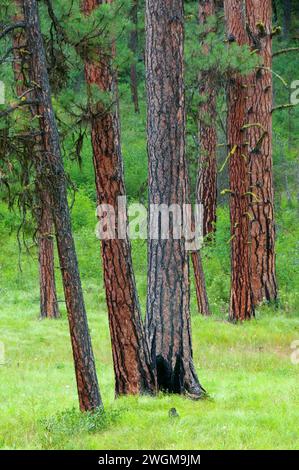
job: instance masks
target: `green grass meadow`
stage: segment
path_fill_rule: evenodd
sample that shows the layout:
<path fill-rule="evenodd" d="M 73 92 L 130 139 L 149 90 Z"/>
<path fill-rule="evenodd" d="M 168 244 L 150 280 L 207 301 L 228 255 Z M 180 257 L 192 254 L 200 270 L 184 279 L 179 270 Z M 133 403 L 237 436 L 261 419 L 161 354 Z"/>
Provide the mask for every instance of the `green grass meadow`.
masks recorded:
<path fill-rule="evenodd" d="M 114 398 L 114 383 L 107 313 L 100 263 L 99 243 L 94 236 L 94 214 L 92 203 L 83 195 L 79 195 L 73 213 L 77 247 L 98 374 L 105 412 L 92 416 L 79 414 L 65 306 L 60 302 L 62 318 L 56 321 L 38 319 L 39 306 L 36 249 L 32 246 L 21 256 L 22 273 L 17 269 L 18 249 L 15 234 L 9 235 L 6 223 L 10 216 L 1 205 L 0 276 L 0 339 L 5 345 L 5 363 L 0 366 L 0 449 L 242 449 L 299 449 L 299 400 L 298 385 L 299 366 L 291 362 L 291 343 L 299 339 L 298 283 L 298 265 L 296 261 L 297 239 L 294 210 L 285 210 L 280 217 L 278 244 L 278 256 L 280 299 L 277 305 L 263 306 L 257 311 L 257 319 L 237 326 L 226 321 L 229 290 L 229 250 L 226 241 L 227 210 L 219 210 L 219 228 L 215 245 L 206 249 L 203 254 L 211 303 L 214 314 L 212 318 L 202 318 L 197 313 L 194 291 L 192 286 L 192 316 L 194 359 L 201 382 L 209 394 L 209 398 L 196 402 L 176 396 Z M 144 311 L 146 287 L 146 247 L 143 241 L 133 244 L 135 268 L 139 291 Z M 172 407 L 176 408 L 179 418 L 170 418 L 168 412 Z M 59 274 L 57 269 L 59 300 L 63 299 Z"/>

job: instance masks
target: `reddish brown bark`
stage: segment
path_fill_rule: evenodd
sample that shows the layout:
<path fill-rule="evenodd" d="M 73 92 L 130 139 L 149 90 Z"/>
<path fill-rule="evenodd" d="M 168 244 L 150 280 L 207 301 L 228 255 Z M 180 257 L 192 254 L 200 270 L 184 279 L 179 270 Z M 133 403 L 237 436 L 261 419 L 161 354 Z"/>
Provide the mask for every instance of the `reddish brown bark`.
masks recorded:
<path fill-rule="evenodd" d="M 72 234 L 71 221 L 67 197 L 66 181 L 59 139 L 59 135 L 51 100 L 51 93 L 44 47 L 39 20 L 38 9 L 36 0 L 23 0 L 23 7 L 26 30 L 27 46 L 30 53 L 28 60 L 30 83 L 34 88 L 34 97 L 38 103 L 36 113 L 39 118 L 39 122 L 42 135 L 43 152 L 39 152 L 36 164 L 38 173 L 42 179 L 41 184 L 49 189 L 51 208 L 55 229 L 67 309 L 77 383 L 77 387 L 80 407 L 81 411 L 93 410 L 102 406 L 98 384 L 82 289 L 74 241 Z"/>
<path fill-rule="evenodd" d="M 168 208 L 172 203 L 181 206 L 188 201 L 188 183 L 185 152 L 185 100 L 183 74 L 184 17 L 182 0 L 146 0 L 146 53 L 148 117 L 147 124 L 149 168 L 149 204 L 165 204 Z M 192 358 L 190 309 L 189 300 L 189 258 L 184 239 L 175 239 L 173 223 L 170 223 L 169 239 L 163 239 L 161 232 L 155 240 L 149 231 L 148 244 L 148 283 L 146 329 L 151 347 L 153 360 L 157 367 L 158 389 L 174 393 L 186 394 L 197 399 L 204 394 L 198 380 Z"/>
<path fill-rule="evenodd" d="M 200 161 L 199 174 L 197 186 L 197 196 L 198 200 L 203 206 L 203 235 L 204 237 L 215 232 L 216 228 L 217 190 L 217 158 L 216 151 L 217 147 L 216 114 L 216 92 L 215 87 L 211 84 L 211 80 L 208 72 L 202 72 L 200 79 L 200 94 L 203 100 L 199 110 L 199 130 L 200 152 Z M 208 17 L 215 15 L 215 7 L 214 0 L 199 0 L 199 21 L 201 25 L 206 25 Z M 210 51 L 208 46 L 203 41 L 202 48 L 203 54 L 208 55 Z M 209 28 L 206 33 L 210 33 L 213 29 Z"/>
<path fill-rule="evenodd" d="M 42 318 L 59 318 L 59 312 L 56 291 L 54 257 L 54 238 L 52 217 L 50 205 L 50 199 L 48 193 L 44 192 L 40 194 L 41 208 L 39 218 L 38 234 L 39 254 L 39 265 L 40 287 L 40 313 Z"/>
<path fill-rule="evenodd" d="M 152 370 L 148 346 L 145 339 L 132 263 L 130 242 L 126 234 L 125 239 L 102 240 L 102 254 L 109 319 L 114 365 L 116 395 L 145 393 L 155 391 L 155 378 Z M 93 160 L 95 173 L 98 204 L 110 204 L 116 211 L 116 235 L 118 230 L 118 196 L 125 196 L 125 190 L 122 157 L 120 143 L 120 129 L 118 111 L 116 83 L 116 76 L 111 64 L 111 60 L 107 54 L 114 56 L 113 47 L 108 52 L 99 51 L 98 60 L 86 60 L 85 69 L 86 80 L 89 85 L 96 84 L 102 92 L 110 92 L 115 101 L 108 110 L 100 101 L 96 105 L 96 109 L 92 114 L 91 126 L 92 130 Z M 101 3 L 111 3 L 111 0 L 98 2 L 84 0 L 82 6 L 84 13 L 88 14 Z"/>
<path fill-rule="evenodd" d="M 39 199 L 39 211 L 36 211 L 38 228 L 39 272 L 40 294 L 40 314 L 41 318 L 59 318 L 59 311 L 57 299 L 55 279 L 54 259 L 53 224 L 49 201 L 49 196 L 47 188 L 41 188 L 39 175 L 36 176 L 37 184 L 37 192 Z M 29 88 L 26 84 L 26 76 L 23 69 L 26 68 L 26 53 L 24 59 L 24 51 L 26 51 L 26 38 L 23 28 L 17 32 L 13 35 L 14 59 L 13 66 L 16 85 L 17 96 L 22 96 Z M 22 0 L 15 0 L 16 10 L 15 21 L 23 21 L 22 6 Z M 28 114 L 28 120 L 31 115 Z"/>
<path fill-rule="evenodd" d="M 272 97 L 273 91 L 271 70 L 272 66 L 272 40 L 271 36 L 272 26 L 272 4 L 271 0 L 260 1 L 256 0 L 246 0 L 247 30 L 248 42 L 251 47 L 261 58 L 261 65 L 251 77 L 252 81 L 248 90 L 247 107 L 248 111 L 247 124 L 249 124 L 248 132 L 250 164 L 250 191 L 255 195 L 251 197 L 250 204 L 251 215 L 253 219 L 251 223 L 251 279 L 255 305 L 264 300 L 270 301 L 277 299 L 277 287 L 275 267 L 275 230 L 274 207 L 273 172 L 272 149 L 272 111 L 273 103 Z"/>
<path fill-rule="evenodd" d="M 246 133 L 243 128 L 248 120 L 247 100 L 249 79 L 239 75 L 231 76 L 228 86 L 228 150 L 230 154 L 229 162 L 230 194 L 231 242 L 231 287 L 230 320 L 246 320 L 254 316 L 254 308 L 251 287 L 250 252 L 249 197 L 249 161 L 247 139 Z M 225 0 L 224 4 L 227 29 L 227 34 L 233 36 L 239 45 L 246 45 L 247 38 L 245 27 L 245 21 L 243 5 L 239 0 Z"/>

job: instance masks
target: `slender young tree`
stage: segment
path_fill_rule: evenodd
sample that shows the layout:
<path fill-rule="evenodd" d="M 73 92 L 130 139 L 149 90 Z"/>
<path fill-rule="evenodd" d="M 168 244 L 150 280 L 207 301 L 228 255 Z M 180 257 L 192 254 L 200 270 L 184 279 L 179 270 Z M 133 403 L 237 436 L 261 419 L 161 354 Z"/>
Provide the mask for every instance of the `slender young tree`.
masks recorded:
<path fill-rule="evenodd" d="M 149 206 L 163 204 L 168 207 L 176 203 L 181 209 L 188 200 L 188 184 L 185 151 L 185 104 L 183 75 L 184 71 L 184 16 L 182 0 L 146 0 L 146 62 L 148 119 L 147 124 L 149 168 Z M 200 398 L 204 392 L 199 383 L 195 370 L 192 357 L 190 311 L 189 300 L 189 258 L 184 238 L 175 239 L 173 222 L 170 222 L 169 239 L 162 236 L 161 226 L 157 237 L 153 237 L 152 231 L 154 224 L 149 223 L 148 250 L 148 282 L 146 330 L 151 347 L 153 360 L 157 367 L 158 389 L 174 393 L 185 394 L 194 398 Z"/>
<path fill-rule="evenodd" d="M 192 259 L 193 269 L 194 273 L 196 294 L 197 300 L 197 304 L 199 313 L 205 316 L 211 315 L 205 279 L 205 276 L 202 263 L 202 259 L 200 251 L 193 251 L 191 255 Z"/>
<path fill-rule="evenodd" d="M 216 91 L 211 82 L 209 72 L 203 72 L 200 77 L 200 94 L 203 100 L 199 110 L 199 127 L 200 157 L 199 174 L 197 188 L 197 199 L 203 206 L 203 235 L 204 237 L 215 232 L 216 226 L 217 192 L 217 157 L 216 153 L 217 147 L 216 114 Z M 199 0 L 199 23 L 207 28 L 206 34 L 213 31 L 212 27 L 207 27 L 207 19 L 215 14 L 215 5 L 214 0 Z M 204 56 L 210 53 L 209 47 L 203 39 L 202 49 Z"/>
<path fill-rule="evenodd" d="M 272 147 L 272 109 L 273 105 L 272 67 L 272 0 L 266 0 L 262 2 L 257 0 L 246 0 L 246 19 L 248 42 L 251 47 L 261 58 L 261 63 L 252 75 L 248 93 L 247 103 L 248 115 L 247 119 L 250 163 L 250 190 L 251 194 L 250 207 L 252 219 L 251 226 L 251 280 L 255 306 L 263 300 L 271 301 L 277 299 L 277 287 L 275 267 L 275 230 L 274 207 L 273 172 Z"/>
<path fill-rule="evenodd" d="M 39 280 L 40 288 L 40 314 L 41 318 L 59 318 L 59 311 L 56 290 L 54 260 L 54 252 L 53 227 L 52 216 L 50 208 L 48 189 L 41 187 L 39 174 L 36 176 L 37 186 L 36 188 L 39 201 L 39 208 L 36 214 L 38 229 L 37 233 L 38 237 Z M 25 65 L 24 55 L 26 58 L 26 37 L 23 29 L 14 32 L 13 38 L 14 56 L 13 66 L 15 78 L 17 95 L 20 97 L 27 91 L 23 69 Z M 16 12 L 14 19 L 16 22 L 20 22 L 24 19 L 22 13 L 22 0 L 15 0 Z M 30 119 L 30 113 L 28 113 L 28 119 Z"/>
<path fill-rule="evenodd" d="M 136 62 L 137 57 L 138 45 L 138 0 L 133 0 L 132 4 L 131 13 L 132 29 L 131 27 L 129 44 L 133 55 L 133 60 L 130 66 L 130 81 L 131 89 L 132 101 L 134 105 L 135 113 L 139 113 L 139 107 L 138 86 L 138 82 Z"/>
<path fill-rule="evenodd" d="M 120 141 L 120 128 L 117 92 L 117 79 L 111 59 L 114 55 L 114 47 L 111 43 L 111 50 L 105 51 L 99 49 L 97 58 L 86 58 L 85 67 L 86 82 L 90 85 L 97 85 L 102 92 L 111 93 L 114 102 L 109 107 L 101 102 L 96 103 L 91 113 L 91 125 L 94 165 L 98 204 L 110 204 L 116 211 L 116 239 L 102 239 L 102 254 L 109 319 L 114 365 L 116 395 L 146 393 L 155 391 L 155 378 L 151 366 L 150 354 L 144 333 L 131 256 L 131 246 L 127 233 L 121 238 L 118 232 L 119 227 L 118 223 L 119 213 L 122 209 L 119 205 L 119 197 L 124 197 L 126 193 L 124 181 L 123 164 Z M 84 0 L 82 4 L 83 12 L 88 16 L 99 4 L 112 3 L 112 0 Z"/>
<path fill-rule="evenodd" d="M 235 75 L 230 78 L 228 86 L 228 118 L 227 116 L 229 163 L 230 193 L 231 244 L 231 286 L 230 319 L 234 321 L 250 319 L 254 314 L 253 298 L 251 289 L 250 246 L 249 183 L 249 160 L 247 138 L 244 127 L 247 123 L 250 111 L 247 106 L 249 78 L 239 75 Z M 232 38 L 240 45 L 246 45 L 247 37 L 245 28 L 246 20 L 242 2 L 238 0 L 224 0 L 224 6 L 228 37 Z"/>
<path fill-rule="evenodd" d="M 68 316 L 80 407 L 81 411 L 93 410 L 102 406 L 90 336 L 89 332 L 77 259 L 71 226 L 71 221 L 67 198 L 66 179 L 61 151 L 57 126 L 51 100 L 51 93 L 44 47 L 40 26 L 37 0 L 23 0 L 23 10 L 27 42 L 27 49 L 29 53 L 29 68 L 30 86 L 34 88 L 33 96 L 36 102 L 36 115 L 38 116 L 43 138 L 42 142 L 43 146 L 42 152 L 37 152 L 37 173 L 42 179 L 42 186 L 48 188 L 50 196 L 50 202 L 55 229 Z"/>

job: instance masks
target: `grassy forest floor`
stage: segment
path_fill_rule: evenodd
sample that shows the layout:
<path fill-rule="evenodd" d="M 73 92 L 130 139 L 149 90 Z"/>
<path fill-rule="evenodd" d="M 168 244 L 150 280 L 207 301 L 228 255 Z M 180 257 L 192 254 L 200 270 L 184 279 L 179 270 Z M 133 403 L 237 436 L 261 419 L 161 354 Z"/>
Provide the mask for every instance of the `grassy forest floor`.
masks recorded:
<path fill-rule="evenodd" d="M 263 306 L 257 313 L 257 319 L 242 325 L 232 325 L 226 321 L 229 280 L 229 262 L 223 244 L 227 214 L 225 210 L 220 210 L 219 232 L 215 246 L 204 254 L 209 290 L 214 316 L 207 319 L 198 316 L 193 294 L 192 303 L 194 356 L 200 380 L 211 396 L 209 400 L 195 402 L 179 397 L 161 395 L 155 398 L 122 398 L 114 401 L 112 360 L 104 294 L 99 266 L 99 247 L 91 226 L 76 230 L 76 239 L 92 336 L 97 362 L 98 375 L 106 411 L 105 416 L 83 417 L 77 412 L 77 398 L 65 307 L 61 302 L 62 319 L 55 321 L 38 321 L 37 266 L 35 248 L 31 247 L 30 254 L 22 257 L 23 274 L 17 270 L 18 256 L 15 234 L 8 236 L 3 224 L 0 245 L 1 286 L 0 307 L 0 340 L 5 344 L 6 362 L 0 368 L 0 448 L 69 449 L 278 449 L 294 449 L 299 447 L 299 433 L 298 429 L 299 409 L 298 380 L 299 366 L 291 363 L 291 343 L 299 338 L 298 283 L 298 261 L 295 228 L 282 221 L 278 242 L 278 258 L 280 290 L 280 303 L 276 306 Z M 145 293 L 145 244 L 137 241 L 134 246 L 134 258 L 140 295 L 144 309 Z M 177 410 L 180 418 L 169 418 L 168 412 L 174 406 Z M 284 211 L 284 217 L 294 220 L 294 210 Z M 2 206 L 2 222 L 9 216 Z M 59 298 L 62 299 L 61 283 L 58 279 Z M 90 219 L 94 221 L 91 206 Z"/>
<path fill-rule="evenodd" d="M 282 198 L 277 209 L 277 264 L 280 293 L 278 305 L 262 306 L 257 312 L 256 320 L 240 325 L 233 325 L 227 322 L 230 276 L 229 249 L 229 220 L 227 206 L 219 207 L 216 243 L 204 250 L 203 257 L 209 296 L 214 317 L 204 319 L 198 315 L 193 285 L 191 298 L 194 358 L 200 380 L 210 395 L 208 400 L 193 402 L 181 397 L 167 396 L 114 399 L 114 390 L 111 351 L 100 259 L 99 241 L 95 237 L 95 199 L 89 144 L 84 147 L 83 170 L 79 171 L 73 163 L 68 169 L 78 188 L 72 214 L 78 255 L 102 396 L 106 411 L 104 416 L 82 416 L 77 411 L 77 398 L 65 306 L 60 302 L 62 317 L 56 321 L 38 320 L 39 304 L 37 257 L 30 230 L 26 236 L 30 251 L 21 255 L 22 274 L 18 268 L 19 257 L 16 234 L 19 218 L 0 204 L 0 341 L 5 345 L 5 364 L 0 366 L 0 448 L 7 449 L 263 449 L 299 449 L 299 403 L 298 382 L 299 366 L 291 363 L 291 343 L 299 339 L 299 243 L 298 208 L 287 205 Z M 135 117 L 129 104 L 123 111 L 123 144 L 128 194 L 132 200 L 140 200 L 143 196 L 138 191 L 146 180 L 145 112 Z M 136 275 L 143 313 L 145 309 L 146 285 L 146 242 L 133 242 L 133 254 Z M 169 418 L 168 412 L 174 406 L 180 416 L 176 419 Z M 59 269 L 57 269 L 59 300 L 63 300 Z"/>

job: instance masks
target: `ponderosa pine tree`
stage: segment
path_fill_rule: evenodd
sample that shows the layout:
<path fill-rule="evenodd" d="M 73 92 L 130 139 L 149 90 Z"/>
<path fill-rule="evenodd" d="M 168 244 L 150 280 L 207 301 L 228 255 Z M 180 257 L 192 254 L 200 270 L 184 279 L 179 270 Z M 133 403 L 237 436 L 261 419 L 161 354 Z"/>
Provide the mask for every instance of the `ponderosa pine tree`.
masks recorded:
<path fill-rule="evenodd" d="M 53 219 L 54 223 L 68 316 L 80 407 L 81 411 L 94 410 L 102 405 L 97 378 L 82 289 L 74 241 L 72 234 L 71 221 L 67 198 L 66 178 L 63 163 L 57 126 L 51 100 L 51 93 L 44 47 L 40 26 L 37 0 L 23 0 L 23 10 L 27 43 L 27 50 L 30 52 L 28 62 L 30 86 L 34 88 L 33 95 L 36 102 L 36 114 L 39 119 L 40 129 L 42 133 L 43 152 L 37 152 L 37 159 L 38 173 L 42 179 L 42 186 L 48 188 Z"/>
<path fill-rule="evenodd" d="M 200 93 L 204 102 L 199 109 L 200 118 L 198 123 L 199 127 L 199 138 L 201 155 L 196 189 L 196 199 L 198 204 L 202 204 L 203 208 L 202 234 L 205 237 L 215 231 L 217 199 L 217 171 L 216 150 L 217 138 L 215 125 L 216 113 L 216 98 L 209 79 L 209 74 L 203 73 L 200 78 Z M 197 302 L 199 313 L 206 316 L 211 315 L 209 304 L 201 255 L 199 251 L 193 251 L 191 256 L 194 274 Z M 199 21 L 201 25 L 206 25 L 207 18 L 215 14 L 215 6 L 213 0 L 201 0 L 199 3 Z M 203 54 L 208 54 L 209 51 L 207 46 L 202 44 Z"/>
<path fill-rule="evenodd" d="M 228 112 L 227 123 L 228 133 L 227 137 L 229 156 L 230 201 L 231 237 L 231 284 L 230 319 L 234 321 L 250 319 L 254 314 L 254 309 L 251 285 L 250 252 L 250 216 L 249 212 L 250 206 L 249 199 L 250 191 L 248 143 L 244 126 L 247 124 L 250 111 L 247 107 L 249 78 L 235 74 L 229 78 L 227 94 L 228 94 Z M 244 46 L 247 42 L 245 11 L 241 0 L 224 0 L 224 6 L 227 30 L 227 34 L 231 41 Z"/>
<path fill-rule="evenodd" d="M 91 111 L 91 129 L 93 152 L 93 159 L 95 174 L 98 204 L 109 204 L 115 209 L 116 217 L 116 239 L 102 239 L 102 255 L 110 328 L 115 376 L 116 395 L 146 393 L 155 392 L 155 377 L 151 365 L 150 355 L 144 333 L 131 256 L 131 244 L 126 232 L 121 240 L 118 236 L 118 214 L 119 208 L 118 198 L 126 195 L 125 189 L 120 138 L 120 129 L 117 92 L 117 79 L 115 70 L 113 70 L 112 59 L 114 55 L 114 47 L 112 43 L 110 50 L 97 50 L 97 58 L 86 57 L 85 66 L 85 74 L 88 85 L 97 85 L 102 92 L 110 93 L 113 101 L 110 107 L 98 101 Z M 112 0 L 84 0 L 82 4 L 83 12 L 88 15 L 101 4 L 112 3 Z"/>
<path fill-rule="evenodd" d="M 200 94 L 203 101 L 199 110 L 199 130 L 200 156 L 199 175 L 197 185 L 197 201 L 203 205 L 203 236 L 205 237 L 215 231 L 216 227 L 217 191 L 217 156 L 216 152 L 217 148 L 216 111 L 216 91 L 215 86 L 211 85 L 210 72 L 202 72 L 200 78 Z M 207 26 L 207 21 L 211 16 L 215 15 L 215 5 L 214 0 L 199 0 L 199 24 L 206 27 L 206 35 L 215 29 Z M 209 55 L 209 47 L 203 38 L 202 47 L 202 51 L 204 55 Z"/>
<path fill-rule="evenodd" d="M 188 203 L 188 183 L 185 152 L 185 131 L 184 60 L 184 21 L 183 0 L 146 0 L 146 71 L 148 116 L 147 125 L 149 168 L 149 206 L 165 204 L 168 208 L 173 204 L 179 205 L 182 211 L 183 204 Z M 148 245 L 148 281 L 146 331 L 151 348 L 153 360 L 157 368 L 158 389 L 174 393 L 185 394 L 193 398 L 200 398 L 204 392 L 198 381 L 192 358 L 189 286 L 189 255 L 186 250 L 184 238 L 175 239 L 173 221 L 170 221 L 169 238 L 163 237 L 160 230 L 157 238 L 153 236 L 151 223 L 149 224 Z"/>
<path fill-rule="evenodd" d="M 277 299 L 277 288 L 275 264 L 275 230 L 274 207 L 273 172 L 272 145 L 272 113 L 273 101 L 272 70 L 272 1 L 246 0 L 246 30 L 250 47 L 260 56 L 261 62 L 252 75 L 247 95 L 247 117 L 250 166 L 250 210 L 252 219 L 251 226 L 251 281 L 255 306 L 263 300 L 271 301 Z"/>
<path fill-rule="evenodd" d="M 48 193 L 48 189 L 41 186 L 42 179 L 36 174 L 36 189 L 38 200 L 38 208 L 35 212 L 38 228 L 37 232 L 38 240 L 39 279 L 40 289 L 40 314 L 41 318 L 59 318 L 59 311 L 57 299 L 55 278 L 54 255 L 54 245 L 53 224 L 51 211 L 50 198 Z M 26 68 L 26 38 L 23 28 L 13 33 L 14 59 L 13 66 L 16 85 L 16 90 L 18 97 L 26 96 L 27 87 L 25 81 L 24 68 Z M 22 0 L 15 0 L 16 12 L 14 20 L 18 22 L 23 21 L 22 6 Z M 28 113 L 28 121 L 30 118 L 30 113 Z M 39 138 L 35 137 L 36 141 Z"/>

